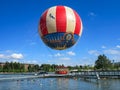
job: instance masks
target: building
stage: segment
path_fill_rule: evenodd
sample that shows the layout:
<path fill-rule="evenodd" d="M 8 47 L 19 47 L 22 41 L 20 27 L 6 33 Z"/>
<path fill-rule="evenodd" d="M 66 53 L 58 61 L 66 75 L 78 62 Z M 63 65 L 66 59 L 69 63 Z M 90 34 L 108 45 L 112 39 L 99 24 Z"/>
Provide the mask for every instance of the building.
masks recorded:
<path fill-rule="evenodd" d="M 2 66 L 2 68 L 5 64 L 6 63 L 0 62 L 0 66 Z"/>
<path fill-rule="evenodd" d="M 26 63 L 23 64 L 25 68 L 25 71 L 28 71 L 28 66 L 31 65 L 32 68 L 34 65 L 34 64 L 24 64 Z"/>

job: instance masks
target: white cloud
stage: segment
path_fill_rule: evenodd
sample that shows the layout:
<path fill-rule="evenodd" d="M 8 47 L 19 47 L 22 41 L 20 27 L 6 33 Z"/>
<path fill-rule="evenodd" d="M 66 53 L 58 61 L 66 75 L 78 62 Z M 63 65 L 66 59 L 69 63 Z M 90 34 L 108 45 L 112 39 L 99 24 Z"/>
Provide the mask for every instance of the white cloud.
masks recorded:
<path fill-rule="evenodd" d="M 105 49 L 107 47 L 103 45 L 101 48 Z"/>
<path fill-rule="evenodd" d="M 70 51 L 65 53 L 60 54 L 62 53 L 57 53 L 52 56 L 56 57 L 62 57 L 67 55 L 71 56 L 75 56 L 76 55 L 75 52 Z"/>
<path fill-rule="evenodd" d="M 24 56 L 20 53 L 14 53 L 10 55 L 10 58 L 15 59 L 22 59 L 23 57 Z"/>
<path fill-rule="evenodd" d="M 0 54 L 0 58 L 3 59 L 1 58 L 5 58 L 4 54 Z"/>
<path fill-rule="evenodd" d="M 17 62 L 18 60 L 23 58 L 23 55 L 20 53 L 14 53 L 9 55 L 7 54 L 0 54 L 0 58 L 1 60 L 5 60 L 10 61 Z"/>
<path fill-rule="evenodd" d="M 115 46 L 118 48 L 120 48 L 120 45 Z"/>
<path fill-rule="evenodd" d="M 75 56 L 76 55 L 75 52 L 70 51 L 66 53 L 71 56 Z"/>
<path fill-rule="evenodd" d="M 25 63 L 36 64 L 40 63 L 36 60 L 28 60 L 26 61 L 25 62 Z"/>
<path fill-rule="evenodd" d="M 53 56 L 58 57 L 63 56 L 63 54 L 57 53 Z"/>
<path fill-rule="evenodd" d="M 64 58 L 59 58 L 59 60 L 72 60 L 68 57 L 62 57 Z"/>
<path fill-rule="evenodd" d="M 96 50 L 89 50 L 88 53 L 92 55 L 98 56 L 99 54 L 100 53 Z"/>
<path fill-rule="evenodd" d="M 118 50 L 112 49 L 108 49 L 110 50 L 104 50 L 105 55 L 106 54 L 119 55 L 120 55 L 120 51 Z"/>

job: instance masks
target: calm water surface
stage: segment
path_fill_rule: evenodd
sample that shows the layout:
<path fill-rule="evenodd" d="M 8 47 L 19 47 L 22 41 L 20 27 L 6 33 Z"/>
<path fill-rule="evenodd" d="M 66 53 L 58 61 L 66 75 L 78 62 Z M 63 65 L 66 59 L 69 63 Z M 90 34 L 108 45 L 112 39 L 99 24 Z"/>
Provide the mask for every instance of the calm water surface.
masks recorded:
<path fill-rule="evenodd" d="M 120 79 L 116 79 L 102 80 L 96 81 L 98 80 L 85 80 L 73 78 L 65 79 L 67 78 L 38 78 L 34 79 L 30 79 L 18 80 L 0 81 L 0 90 L 120 90 Z M 0 78 L 7 77 L 15 77 L 26 76 L 24 75 L 0 75 Z"/>

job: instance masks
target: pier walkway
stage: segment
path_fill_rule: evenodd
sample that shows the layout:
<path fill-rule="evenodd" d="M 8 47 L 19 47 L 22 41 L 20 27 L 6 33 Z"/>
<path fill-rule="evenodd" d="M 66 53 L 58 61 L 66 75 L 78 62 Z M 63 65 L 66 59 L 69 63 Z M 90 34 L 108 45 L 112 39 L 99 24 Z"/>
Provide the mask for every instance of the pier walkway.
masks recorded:
<path fill-rule="evenodd" d="M 120 70 L 108 70 L 106 71 L 83 71 L 77 72 L 73 72 L 74 76 L 82 78 L 94 78 L 98 79 L 103 78 L 120 78 Z"/>
<path fill-rule="evenodd" d="M 42 78 L 55 78 L 60 77 L 69 78 L 74 77 L 88 79 L 93 79 L 108 78 L 119 78 L 120 80 L 120 70 L 116 70 L 118 71 L 86 71 L 74 72 L 66 74 L 47 74 L 35 75 L 23 76 L 19 77 L 15 76 L 17 77 L 12 77 L 0 78 L 0 81 L 11 80 L 22 80 L 27 79 Z"/>

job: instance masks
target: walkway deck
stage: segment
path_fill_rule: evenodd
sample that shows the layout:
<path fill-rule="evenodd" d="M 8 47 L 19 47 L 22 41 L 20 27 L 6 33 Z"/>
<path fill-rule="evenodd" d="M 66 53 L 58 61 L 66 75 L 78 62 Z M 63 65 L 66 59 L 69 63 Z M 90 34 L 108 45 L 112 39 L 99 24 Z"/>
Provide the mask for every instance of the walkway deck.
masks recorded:
<path fill-rule="evenodd" d="M 83 78 L 98 78 L 96 79 L 103 78 L 120 78 L 120 70 L 116 70 L 114 71 L 111 70 L 107 71 L 87 71 L 75 72 L 73 73 L 74 75 L 75 76 Z"/>
<path fill-rule="evenodd" d="M 68 78 L 75 77 L 79 78 L 92 79 L 108 78 L 119 78 L 120 80 L 120 70 L 118 71 L 84 71 L 71 73 L 62 75 L 60 74 L 49 74 L 35 75 L 37 76 L 33 75 L 20 77 L 14 77 L 0 78 L 0 81 L 11 80 L 21 80 L 26 79 L 41 78 L 54 78 L 61 77 Z"/>

